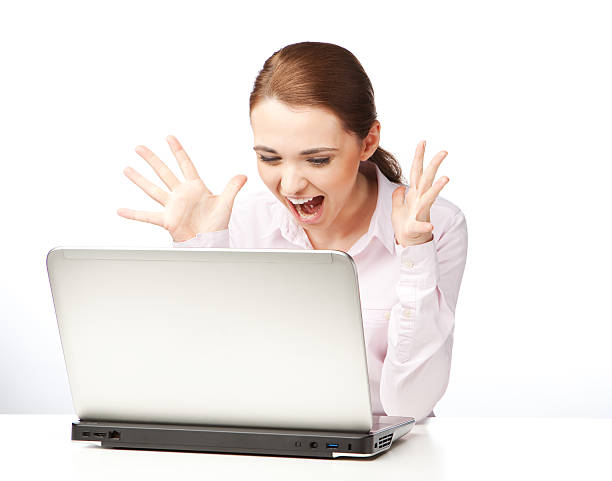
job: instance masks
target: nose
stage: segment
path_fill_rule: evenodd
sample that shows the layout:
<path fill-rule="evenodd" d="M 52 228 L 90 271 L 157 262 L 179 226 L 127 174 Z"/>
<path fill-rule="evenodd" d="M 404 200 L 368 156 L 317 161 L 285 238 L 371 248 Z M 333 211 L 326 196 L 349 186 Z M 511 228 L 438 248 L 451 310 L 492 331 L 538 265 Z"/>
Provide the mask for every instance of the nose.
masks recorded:
<path fill-rule="evenodd" d="M 295 166 L 287 165 L 282 172 L 281 185 L 281 192 L 285 195 L 298 195 L 306 189 L 308 182 L 302 175 L 300 169 Z"/>

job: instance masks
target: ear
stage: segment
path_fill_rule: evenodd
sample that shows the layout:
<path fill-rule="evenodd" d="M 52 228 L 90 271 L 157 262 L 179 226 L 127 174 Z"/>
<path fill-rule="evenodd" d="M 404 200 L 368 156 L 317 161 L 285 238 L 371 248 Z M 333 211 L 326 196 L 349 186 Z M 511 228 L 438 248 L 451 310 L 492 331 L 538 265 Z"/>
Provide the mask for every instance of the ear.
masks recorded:
<path fill-rule="evenodd" d="M 368 133 L 361 143 L 361 151 L 360 160 L 365 161 L 369 159 L 374 153 L 379 146 L 381 125 L 379 121 L 375 120 L 372 125 Z"/>

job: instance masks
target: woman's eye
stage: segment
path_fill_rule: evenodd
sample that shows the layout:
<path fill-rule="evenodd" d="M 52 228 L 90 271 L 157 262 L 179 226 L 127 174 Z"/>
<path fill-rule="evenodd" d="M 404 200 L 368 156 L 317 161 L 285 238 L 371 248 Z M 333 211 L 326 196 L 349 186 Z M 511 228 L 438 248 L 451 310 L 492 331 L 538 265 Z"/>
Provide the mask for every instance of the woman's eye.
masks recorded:
<path fill-rule="evenodd" d="M 309 161 L 310 162 L 316 165 L 321 165 L 326 164 L 329 162 L 330 158 L 328 157 L 326 158 L 314 158 L 308 159 Z"/>
<path fill-rule="evenodd" d="M 260 160 L 264 162 L 272 162 L 278 160 L 279 160 L 279 158 L 263 157 L 265 156 L 259 155 Z"/>
<path fill-rule="evenodd" d="M 319 166 L 319 165 L 323 165 L 329 163 L 330 159 L 331 158 L 328 157 L 324 158 L 311 158 L 307 159 L 309 163 Z M 280 160 L 282 160 L 278 157 L 266 157 L 260 154 L 258 154 L 259 159 L 263 162 L 274 162 Z"/>

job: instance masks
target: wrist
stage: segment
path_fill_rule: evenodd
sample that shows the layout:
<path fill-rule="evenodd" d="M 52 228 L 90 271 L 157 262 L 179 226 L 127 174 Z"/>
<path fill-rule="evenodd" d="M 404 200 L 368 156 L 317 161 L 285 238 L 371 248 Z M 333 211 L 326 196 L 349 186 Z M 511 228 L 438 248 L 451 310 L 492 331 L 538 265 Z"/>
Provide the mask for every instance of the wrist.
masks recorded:
<path fill-rule="evenodd" d="M 185 233 L 181 233 L 180 235 L 176 234 L 177 235 L 172 235 L 172 238 L 174 242 L 183 242 L 194 238 L 198 235 L 194 233 L 193 234 Z"/>
<path fill-rule="evenodd" d="M 404 247 L 419 245 L 432 241 L 434 237 L 432 233 L 428 233 L 427 235 L 419 237 L 407 239 L 403 239 L 402 241 L 398 241 L 397 236 L 395 239 L 395 243 Z"/>

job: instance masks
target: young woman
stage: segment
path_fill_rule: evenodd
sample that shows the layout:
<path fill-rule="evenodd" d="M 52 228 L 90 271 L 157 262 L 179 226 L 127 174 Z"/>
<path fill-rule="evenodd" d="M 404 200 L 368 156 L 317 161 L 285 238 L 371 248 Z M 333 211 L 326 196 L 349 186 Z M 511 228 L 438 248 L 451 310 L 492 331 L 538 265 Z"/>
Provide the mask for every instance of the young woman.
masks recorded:
<path fill-rule="evenodd" d="M 119 216 L 158 225 L 169 231 L 176 247 L 207 247 L 337 249 L 349 253 L 357 265 L 362 305 L 373 414 L 412 416 L 419 421 L 428 415 L 446 390 L 449 378 L 454 326 L 454 313 L 467 255 L 467 229 L 464 215 L 458 207 L 438 195 L 449 179 L 445 176 L 434 182 L 435 173 L 448 152 L 439 152 L 423 172 L 425 141 L 418 144 L 410 173 L 410 185 L 404 185 L 400 166 L 394 157 L 379 146 L 381 124 L 376 118 L 373 88 L 359 61 L 346 49 L 329 43 L 305 42 L 285 46 L 270 57 L 257 77 L 250 98 L 250 117 L 259 174 L 268 189 L 245 199 L 235 197 L 247 180 L 243 174 L 233 177 L 220 195 L 214 195 L 201 180 L 193 163 L 175 136 L 166 138 L 185 179 L 181 181 L 150 149 L 139 145 L 135 151 L 145 159 L 168 188 L 166 192 L 130 168 L 125 169 L 126 176 L 165 208 L 161 213 L 118 209 Z M 317 286 L 299 286 L 307 299 L 315 299 Z"/>

